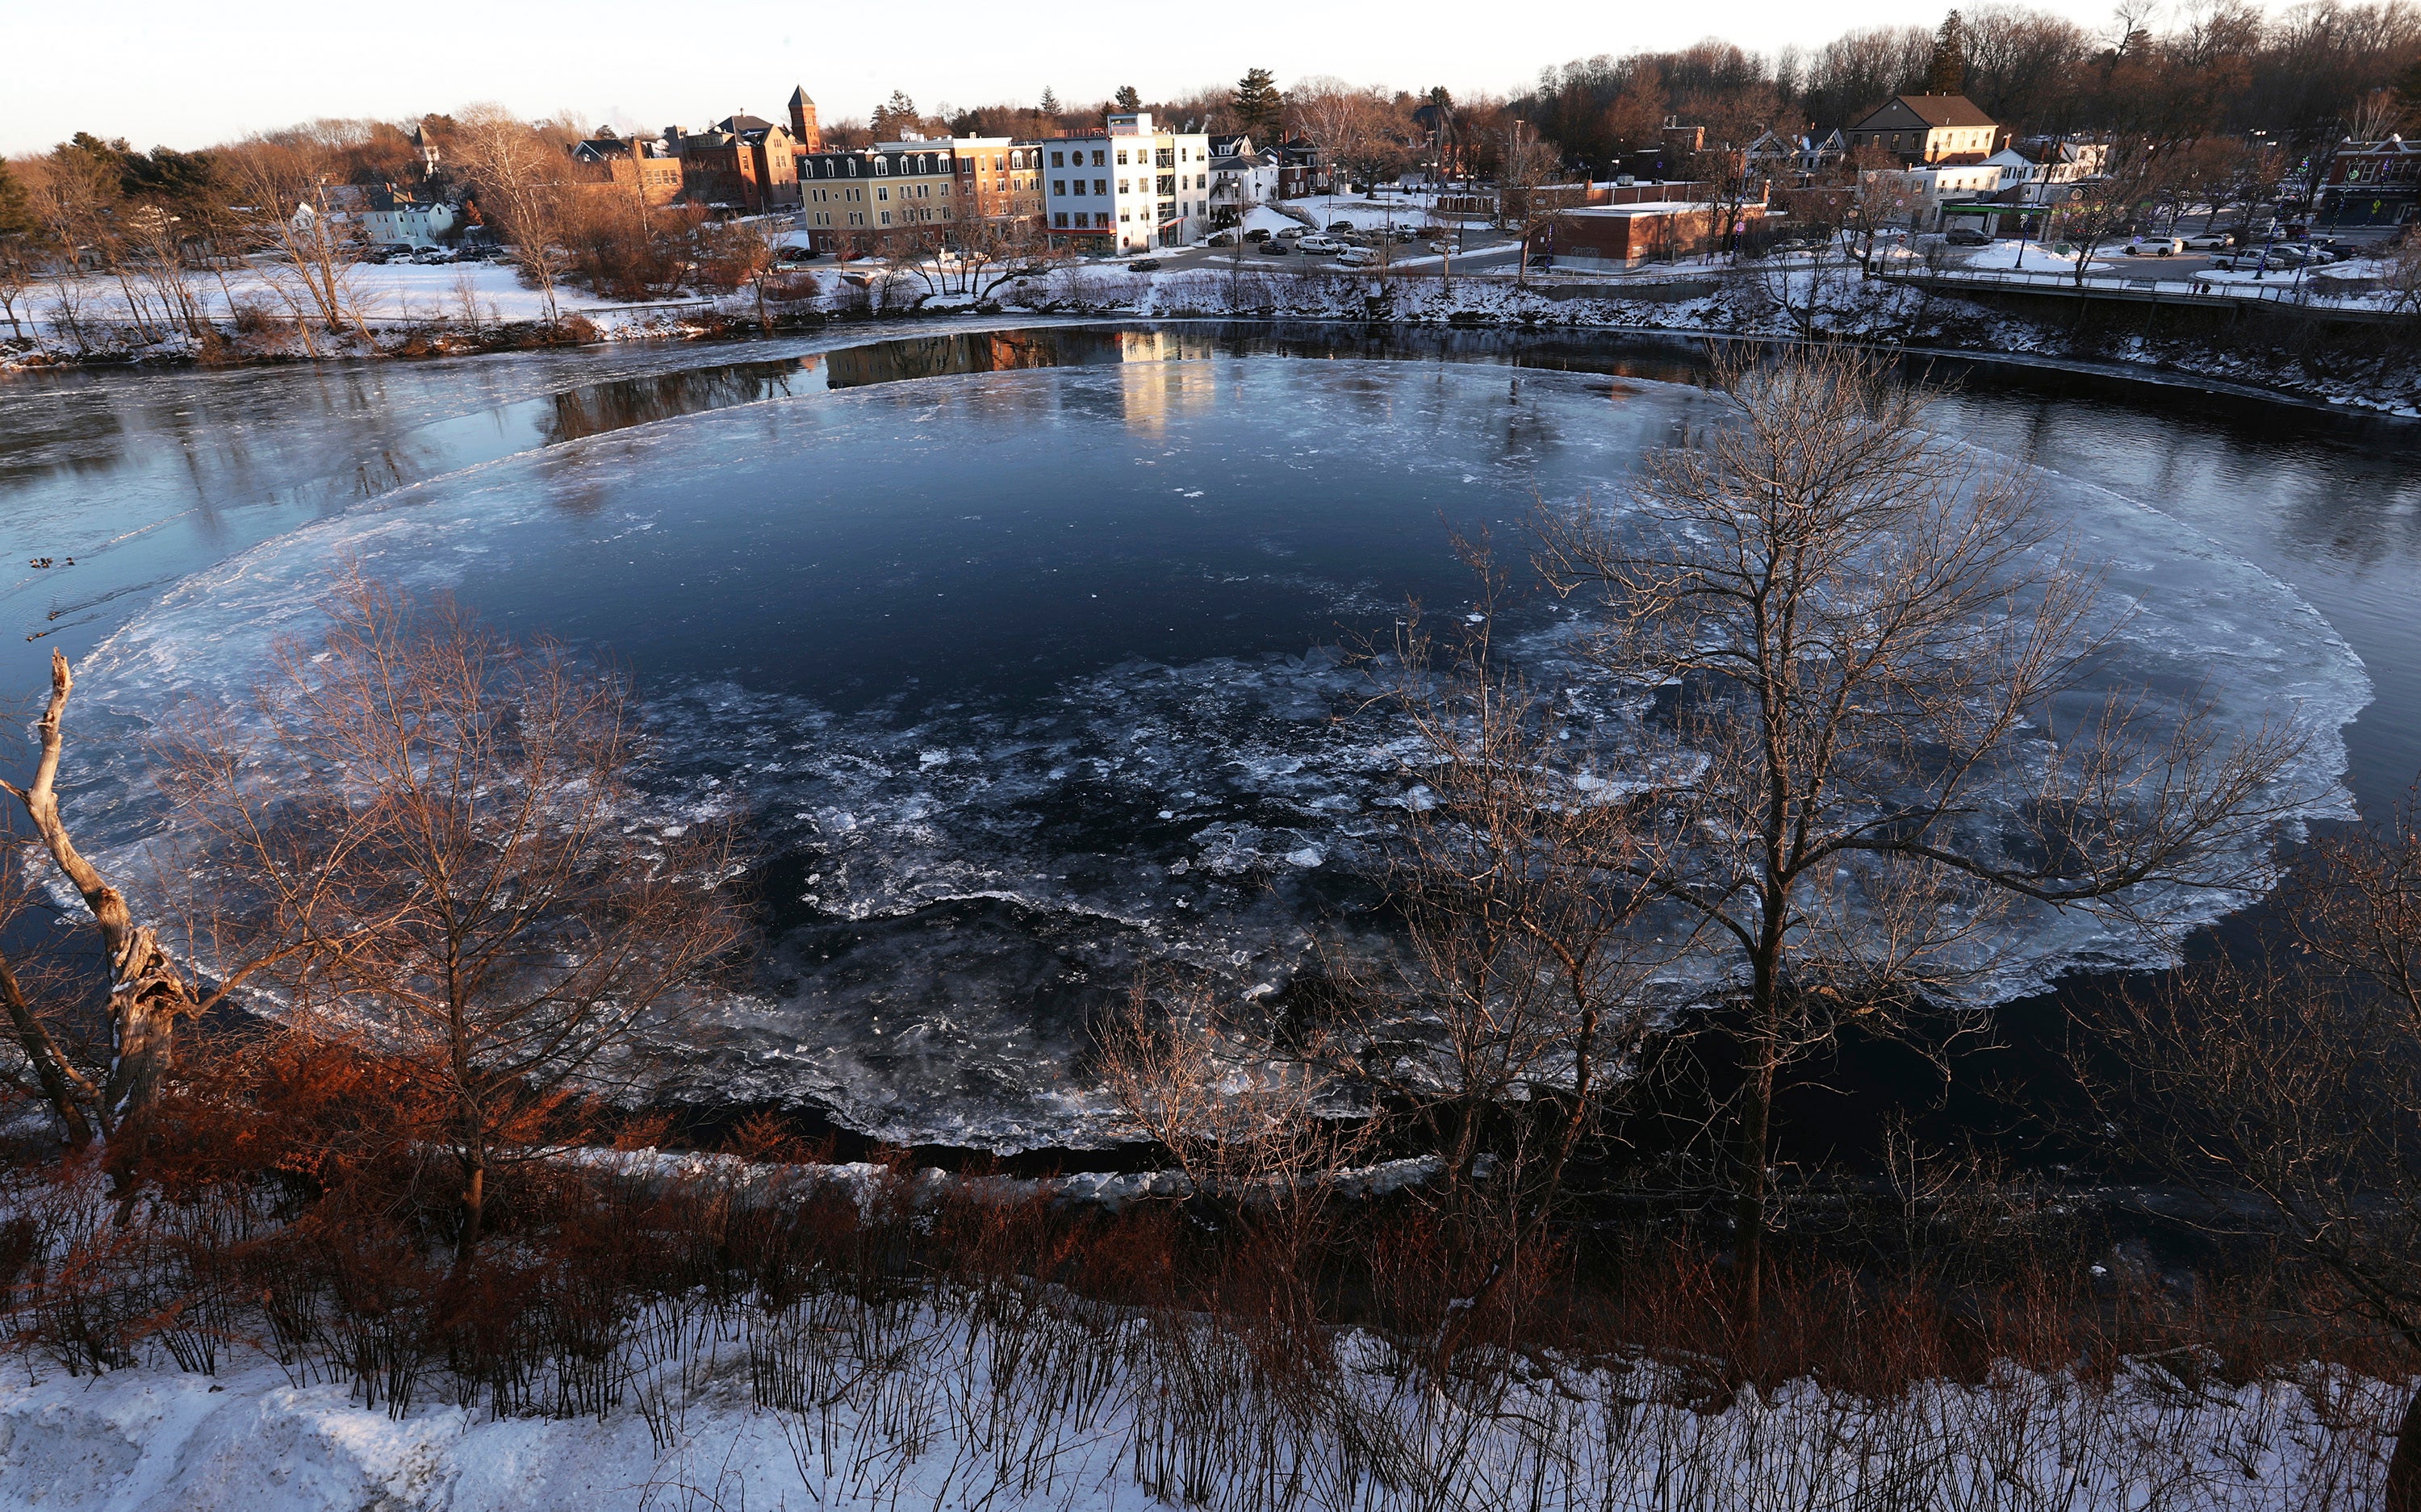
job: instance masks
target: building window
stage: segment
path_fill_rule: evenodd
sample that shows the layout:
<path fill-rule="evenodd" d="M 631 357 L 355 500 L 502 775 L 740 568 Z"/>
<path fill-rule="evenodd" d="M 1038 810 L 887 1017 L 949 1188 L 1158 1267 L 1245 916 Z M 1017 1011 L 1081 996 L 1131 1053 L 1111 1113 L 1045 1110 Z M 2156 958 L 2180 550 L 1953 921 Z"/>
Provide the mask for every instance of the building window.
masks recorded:
<path fill-rule="evenodd" d="M 1064 166 L 1063 156 L 1060 152 L 1054 151 L 1052 155 L 1052 166 L 1060 167 Z"/>
<path fill-rule="evenodd" d="M 1060 229 L 1068 229 L 1070 223 L 1070 218 L 1067 212 L 1055 212 L 1054 217 L 1054 227 Z"/>
<path fill-rule="evenodd" d="M 876 197 L 880 200 L 883 200 L 887 201 L 889 196 L 887 185 L 886 187 L 878 188 Z"/>
<path fill-rule="evenodd" d="M 1062 195 L 1066 194 L 1065 179 L 1054 179 L 1052 193 L 1055 195 Z"/>
<path fill-rule="evenodd" d="M 1130 193 L 1130 180 L 1122 179 L 1117 181 L 1117 192 L 1122 195 Z"/>
<path fill-rule="evenodd" d="M 1108 192 L 1107 179 L 1094 179 L 1094 190 L 1097 195 L 1106 195 Z"/>
<path fill-rule="evenodd" d="M 1097 149 L 1092 152 L 1092 166 L 1105 166 L 1106 150 Z"/>

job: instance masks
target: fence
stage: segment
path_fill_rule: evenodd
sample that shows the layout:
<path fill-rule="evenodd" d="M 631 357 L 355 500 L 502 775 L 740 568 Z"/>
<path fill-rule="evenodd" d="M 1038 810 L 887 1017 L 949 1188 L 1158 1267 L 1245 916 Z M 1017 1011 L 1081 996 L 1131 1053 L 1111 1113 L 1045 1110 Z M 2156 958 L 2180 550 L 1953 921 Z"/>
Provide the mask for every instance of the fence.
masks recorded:
<path fill-rule="evenodd" d="M 1884 267 L 1876 271 L 1877 278 L 1937 289 L 1968 289 L 2040 293 L 2133 303 L 2230 308 L 2257 304 L 2325 318 L 2371 321 L 2393 321 L 2410 319 L 2409 312 L 2313 293 L 2312 283 L 2287 273 L 2279 284 L 2220 284 L 2193 279 L 2150 282 L 2110 275 L 2088 274 L 2080 282 L 2070 272 L 1958 269 L 1908 269 Z"/>

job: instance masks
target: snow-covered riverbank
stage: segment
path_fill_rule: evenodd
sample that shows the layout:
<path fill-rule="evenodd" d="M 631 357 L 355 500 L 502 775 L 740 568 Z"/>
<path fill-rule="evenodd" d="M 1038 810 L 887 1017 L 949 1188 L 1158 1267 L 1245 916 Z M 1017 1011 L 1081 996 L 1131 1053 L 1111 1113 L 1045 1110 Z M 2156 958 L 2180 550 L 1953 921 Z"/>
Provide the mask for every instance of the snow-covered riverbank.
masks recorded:
<path fill-rule="evenodd" d="M 1772 339 L 1811 335 L 1933 349 L 1985 359 L 2023 357 L 2187 382 L 2205 380 L 2342 408 L 2421 415 L 2421 353 L 2398 327 L 2377 327 L 2355 337 L 2285 314 L 2248 327 L 2151 335 L 2138 319 L 2080 322 L 2070 304 L 2045 298 L 2038 312 L 1858 276 L 1847 266 L 1677 270 L 1667 276 L 1524 286 L 1501 276 L 1438 278 L 1434 269 L 1382 279 L 1367 271 L 1275 270 L 1253 264 L 1140 273 L 1112 263 L 1066 267 L 1002 286 L 988 300 L 936 294 L 906 274 L 848 285 L 830 268 L 806 270 L 819 292 L 774 312 L 791 325 L 989 311 L 1164 318 L 1320 319 L 1423 325 L 1696 334 Z M 401 264 L 355 269 L 361 327 L 344 335 L 305 337 L 289 322 L 236 321 L 249 285 L 199 285 L 205 317 L 226 324 L 203 342 L 157 322 L 144 331 L 96 288 L 74 331 L 36 315 L 0 342 L 0 370 L 78 363 L 297 360 L 515 350 L 546 343 L 702 338 L 755 330 L 759 313 L 749 295 L 618 304 L 563 288 L 553 321 L 545 300 L 503 266 L 428 267 Z"/>

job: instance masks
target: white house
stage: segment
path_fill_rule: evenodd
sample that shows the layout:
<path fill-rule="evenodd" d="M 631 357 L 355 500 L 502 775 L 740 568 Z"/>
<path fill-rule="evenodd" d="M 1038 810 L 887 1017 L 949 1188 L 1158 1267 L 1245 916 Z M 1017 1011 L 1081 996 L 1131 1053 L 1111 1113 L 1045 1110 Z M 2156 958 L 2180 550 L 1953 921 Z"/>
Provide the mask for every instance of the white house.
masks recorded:
<path fill-rule="evenodd" d="M 361 217 L 367 238 L 373 244 L 392 243 L 424 247 L 435 246 L 458 223 L 457 208 L 443 202 L 422 202 L 390 190 L 374 189 L 368 194 L 369 207 Z"/>
<path fill-rule="evenodd" d="M 1208 229 L 1211 211 L 1211 160 L 1207 133 L 1157 131 L 1149 112 L 1109 116 L 1101 132 L 1076 133 L 1041 143 L 1045 227 L 1052 244 L 1100 253 L 1125 252 L 1191 243 Z"/>
<path fill-rule="evenodd" d="M 1909 224 L 1913 230 L 1941 229 L 1944 205 L 1974 202 L 1997 194 L 2001 186 L 2001 168 L 1989 163 L 1956 164 L 1937 164 L 1903 169 L 1867 170 L 1862 179 L 1880 173 L 1893 174 L 1899 181 L 1910 202 Z"/>
<path fill-rule="evenodd" d="M 2030 205 L 2047 203 L 2055 186 L 2072 183 L 2102 172 L 2109 148 L 2103 144 L 2037 140 L 2021 147 L 2015 143 L 1984 159 L 1984 164 L 2000 168 L 2002 190 L 2017 190 L 2019 202 Z"/>
<path fill-rule="evenodd" d="M 1240 136 L 1213 141 L 1210 164 L 1210 212 L 1215 225 L 1236 225 L 1255 207 L 1270 204 L 1278 197 L 1279 164 L 1275 153 L 1256 150 L 1248 137 Z"/>

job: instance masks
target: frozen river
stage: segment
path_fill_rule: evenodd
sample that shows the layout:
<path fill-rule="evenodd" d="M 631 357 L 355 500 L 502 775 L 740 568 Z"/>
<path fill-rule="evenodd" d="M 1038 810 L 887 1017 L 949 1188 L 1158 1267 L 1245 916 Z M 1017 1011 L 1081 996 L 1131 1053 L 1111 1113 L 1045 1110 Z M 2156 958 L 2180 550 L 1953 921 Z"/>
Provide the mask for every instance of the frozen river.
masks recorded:
<path fill-rule="evenodd" d="M 634 670 L 650 716 L 680 735 L 684 762 L 654 784 L 664 814 L 744 811 L 758 834 L 772 945 L 756 987 L 724 1005 L 688 1068 L 697 1096 L 807 1103 L 870 1133 L 998 1148 L 1085 1142 L 1100 1115 L 1084 1072 L 1086 1018 L 1147 959 L 1179 959 L 1242 992 L 1284 993 L 1323 921 L 1348 931 L 1361 893 L 1349 862 L 1402 791 L 1402 732 L 1361 709 L 1368 690 L 1339 650 L 1387 638 L 1408 599 L 1444 611 L 1470 596 L 1448 527 L 1517 533 L 1534 504 L 1617 490 L 1634 457 L 1703 411 L 1684 349 L 1478 338 L 1412 340 L 1196 327 L 933 332 L 898 341 L 664 348 L 423 365 L 46 376 L 0 383 L 0 527 L 8 536 L 6 687 L 31 694 L 52 646 L 74 657 L 87 706 L 81 821 L 96 844 L 133 845 L 150 824 L 129 739 L 169 699 L 238 688 L 276 634 L 310 631 L 313 598 L 345 565 L 461 597 L 508 628 L 607 648 Z M 1946 429 L 1969 443 L 2034 460 L 2047 502 L 2138 614 L 2115 677 L 2167 691 L 2204 690 L 2232 722 L 2300 718 L 2317 738 L 2302 795 L 2315 816 L 2393 801 L 2421 766 L 2412 429 L 2137 385 L 1976 369 L 1942 407 Z M 2012 992 L 2067 967 L 2126 964 L 2132 944 L 2074 923 L 2049 924 Z M 1544 647 L 1561 628 L 1536 605 L 1507 629 Z"/>

